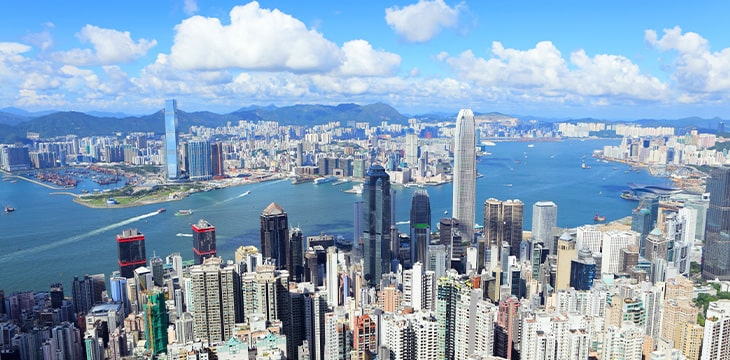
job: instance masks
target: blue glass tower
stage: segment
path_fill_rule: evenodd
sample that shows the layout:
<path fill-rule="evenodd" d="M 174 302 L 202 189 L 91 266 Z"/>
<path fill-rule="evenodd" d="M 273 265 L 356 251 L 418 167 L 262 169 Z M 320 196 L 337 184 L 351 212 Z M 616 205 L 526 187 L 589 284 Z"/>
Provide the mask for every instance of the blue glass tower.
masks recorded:
<path fill-rule="evenodd" d="M 167 181 L 175 181 L 179 179 L 178 148 L 178 124 L 176 99 L 165 100 L 165 108 L 164 112 L 165 122 L 165 154 L 164 158 L 165 162 L 167 177 Z"/>
<path fill-rule="evenodd" d="M 187 143 L 188 171 L 189 179 L 193 181 L 204 180 L 208 180 L 212 179 L 212 165 L 211 146 L 209 142 L 205 140 L 192 140 Z"/>
<path fill-rule="evenodd" d="M 588 248 L 584 248 L 578 251 L 578 258 L 571 261 L 570 278 L 570 286 L 578 290 L 590 290 L 592 286 L 596 271 L 596 265 L 591 252 Z"/>
<path fill-rule="evenodd" d="M 420 262 L 425 265 L 426 259 L 427 248 L 430 243 L 431 221 L 431 212 L 429 196 L 427 190 L 418 190 L 413 193 L 410 216 L 411 242 L 410 246 L 411 254 L 411 263 Z"/>
<path fill-rule="evenodd" d="M 708 179 L 706 189 L 710 194 L 710 201 L 706 219 L 705 238 L 705 244 L 702 261 L 702 279 L 718 279 L 722 281 L 730 280 L 730 167 L 725 166 L 720 168 L 714 168 L 711 172 L 711 178 Z"/>
<path fill-rule="evenodd" d="M 365 281 L 371 286 L 378 287 L 383 274 L 390 271 L 392 255 L 391 250 L 391 236 L 390 232 L 391 224 L 391 193 L 389 176 L 382 165 L 372 165 L 368 172 L 363 189 L 364 205 L 363 212 L 364 266 L 363 273 Z"/>

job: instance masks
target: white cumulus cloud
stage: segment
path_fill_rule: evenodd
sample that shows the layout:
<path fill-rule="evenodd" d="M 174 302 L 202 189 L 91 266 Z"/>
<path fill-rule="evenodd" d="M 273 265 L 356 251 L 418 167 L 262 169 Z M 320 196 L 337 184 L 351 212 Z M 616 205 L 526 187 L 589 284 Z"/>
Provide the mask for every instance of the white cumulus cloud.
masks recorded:
<path fill-rule="evenodd" d="M 617 103 L 633 103 L 637 101 L 662 101 L 668 97 L 668 87 L 657 78 L 642 73 L 639 67 L 623 56 L 601 54 L 590 57 L 582 49 L 571 53 L 568 62 L 551 41 L 541 41 L 534 48 L 526 50 L 506 48 L 499 42 L 492 43 L 492 56 L 488 58 L 477 57 L 472 51 L 468 50 L 454 57 L 441 53 L 438 58 L 450 65 L 464 81 L 473 82 L 479 86 L 491 90 L 494 94 L 538 102 L 549 99 L 560 102 L 570 102 L 586 100 L 594 104 Z"/>
<path fill-rule="evenodd" d="M 397 71 L 401 61 L 401 57 L 396 54 L 375 50 L 366 40 L 353 40 L 345 43 L 342 48 L 345 55 L 345 59 L 340 69 L 341 73 L 345 75 L 364 76 L 385 76 L 394 74 Z"/>
<path fill-rule="evenodd" d="M 334 69 L 342 62 L 343 54 L 337 45 L 324 38 L 321 33 L 309 29 L 299 20 L 278 10 L 262 9 L 256 1 L 245 5 L 234 7 L 230 13 L 230 24 L 226 25 L 216 18 L 196 16 L 187 19 L 175 27 L 176 33 L 169 60 L 172 65 L 182 69 L 198 69 L 213 70 L 231 68 L 258 70 L 280 70 L 298 72 L 328 71 Z"/>
<path fill-rule="evenodd" d="M 9 54 L 20 54 L 28 51 L 32 48 L 29 46 L 24 44 L 12 42 L 0 42 L 0 53 Z"/>
<path fill-rule="evenodd" d="M 456 26 L 459 20 L 460 13 L 463 6 L 462 3 L 451 8 L 441 0 L 419 0 L 418 3 L 406 6 L 402 8 L 395 6 L 385 10 L 385 19 L 387 24 L 401 37 L 409 42 L 425 42 L 430 40 L 440 33 L 445 28 L 450 28 Z"/>
<path fill-rule="evenodd" d="M 102 28 L 91 25 L 87 25 L 76 35 L 82 43 L 90 43 L 93 49 L 83 49 L 79 48 L 57 53 L 54 56 L 58 61 L 66 64 L 78 66 L 99 65 L 107 65 L 131 62 L 145 55 L 149 49 L 157 45 L 156 40 L 152 40 L 140 39 L 135 42 L 128 31 L 123 32 L 118 30 Z"/>
<path fill-rule="evenodd" d="M 689 92 L 705 93 L 709 95 L 714 92 L 727 92 L 730 88 L 730 47 L 717 52 L 711 52 L 709 42 L 697 33 L 691 32 L 682 33 L 682 29 L 677 26 L 671 29 L 663 29 L 663 35 L 660 39 L 654 30 L 645 30 L 645 41 L 651 46 L 662 51 L 673 51 L 677 53 L 673 63 L 674 71 L 671 76 L 681 90 Z M 700 94 L 693 96 L 686 95 L 684 99 L 697 98 Z"/>

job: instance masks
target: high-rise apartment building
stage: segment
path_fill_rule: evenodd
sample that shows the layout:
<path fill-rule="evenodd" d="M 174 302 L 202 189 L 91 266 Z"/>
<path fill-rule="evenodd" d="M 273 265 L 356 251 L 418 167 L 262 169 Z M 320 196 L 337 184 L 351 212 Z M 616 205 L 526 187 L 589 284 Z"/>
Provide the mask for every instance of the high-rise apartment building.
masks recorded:
<path fill-rule="evenodd" d="M 130 229 L 126 230 L 123 230 L 121 234 L 117 234 L 116 236 L 118 252 L 118 261 L 120 268 L 120 275 L 126 278 L 130 278 L 134 277 L 134 269 L 145 266 L 146 262 L 145 239 L 144 235 L 136 229 Z"/>
<path fill-rule="evenodd" d="M 727 359 L 730 352 L 730 300 L 718 300 L 709 304 L 706 316 L 701 359 L 704 360 L 722 360 Z M 711 221 L 708 218 L 708 223 Z"/>
<path fill-rule="evenodd" d="M 187 168 L 189 180 L 194 181 L 209 180 L 213 178 L 212 167 L 211 145 L 209 141 L 201 139 L 194 139 L 187 142 L 186 150 L 187 158 Z"/>
<path fill-rule="evenodd" d="M 392 195 L 390 185 L 390 178 L 382 165 L 372 165 L 365 180 L 363 192 L 364 202 L 363 216 L 364 260 L 363 274 L 366 282 L 371 286 L 378 287 L 383 274 L 390 272 L 392 256 L 391 249 L 392 245 L 391 228 Z"/>
<path fill-rule="evenodd" d="M 469 109 L 461 109 L 457 116 L 454 137 L 453 193 L 452 204 L 453 217 L 459 221 L 459 229 L 462 234 L 462 239 L 471 243 L 474 241 L 474 231 L 476 196 L 476 166 L 475 121 L 473 112 Z"/>
<path fill-rule="evenodd" d="M 557 216 L 558 212 L 557 205 L 551 201 L 538 201 L 533 205 L 532 224 L 532 241 L 542 241 L 544 247 L 550 249 L 551 254 L 555 254 L 555 248 L 553 247 L 552 234 L 557 224 Z"/>
<path fill-rule="evenodd" d="M 179 170 L 178 147 L 179 137 L 178 128 L 177 105 L 176 100 L 172 99 L 165 101 L 164 117 L 165 119 L 165 157 L 164 155 L 167 180 L 170 181 L 178 181 L 180 175 Z"/>
<path fill-rule="evenodd" d="M 207 221 L 201 218 L 197 223 L 192 225 L 193 237 L 193 252 L 194 264 L 198 265 L 202 264 L 204 259 L 216 256 L 216 238 L 215 227 Z"/>
<path fill-rule="evenodd" d="M 711 176 L 707 181 L 706 191 L 710 193 L 710 200 L 706 218 L 705 239 L 702 263 L 702 275 L 703 279 L 718 279 L 724 281 L 730 280 L 730 167 L 724 165 L 724 167 L 712 169 Z"/>
<path fill-rule="evenodd" d="M 419 189 L 413 193 L 412 199 L 410 216 L 411 242 L 410 246 L 411 254 L 411 264 L 418 262 L 425 263 L 427 255 L 427 249 L 430 244 L 431 222 L 431 212 L 429 196 L 427 191 Z"/>
<path fill-rule="evenodd" d="M 192 266 L 190 270 L 192 281 L 192 300 L 195 305 L 193 314 L 194 318 L 194 337 L 210 344 L 230 339 L 233 334 L 233 325 L 236 319 L 236 300 L 241 288 L 241 283 L 236 274 L 233 265 L 223 265 L 221 258 L 213 257 L 204 260 L 203 264 Z"/>
<path fill-rule="evenodd" d="M 290 248 L 289 241 L 288 214 L 282 209 L 284 208 L 273 202 L 265 208 L 261 215 L 260 239 L 261 249 L 264 258 L 269 258 L 273 260 L 277 269 L 289 269 L 287 261 Z"/>

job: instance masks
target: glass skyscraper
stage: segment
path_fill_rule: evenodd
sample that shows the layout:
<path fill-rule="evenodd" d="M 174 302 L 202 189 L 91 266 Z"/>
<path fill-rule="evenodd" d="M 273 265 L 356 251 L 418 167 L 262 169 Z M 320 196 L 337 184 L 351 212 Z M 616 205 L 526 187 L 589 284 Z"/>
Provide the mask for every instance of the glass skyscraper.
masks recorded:
<path fill-rule="evenodd" d="M 461 109 L 457 116 L 456 123 L 454 154 L 453 179 L 453 201 L 452 205 L 453 217 L 459 221 L 459 228 L 462 233 L 462 238 L 471 243 L 474 239 L 474 231 L 476 192 L 476 166 L 475 121 L 473 113 L 470 109 Z"/>
<path fill-rule="evenodd" d="M 411 264 L 418 262 L 425 264 L 428 245 L 430 244 L 431 220 L 431 212 L 429 195 L 427 191 L 419 189 L 413 193 L 410 216 L 411 242 L 410 246 L 411 254 Z"/>
<path fill-rule="evenodd" d="M 177 109 L 176 100 L 173 99 L 165 101 L 164 118 L 165 116 L 165 162 L 166 166 L 167 180 L 171 181 L 175 181 L 179 179 L 178 149 L 178 142 L 179 142 Z"/>
<path fill-rule="evenodd" d="M 719 168 L 714 168 L 711 172 L 711 176 L 707 181 L 706 191 L 710 193 L 710 201 L 706 219 L 705 238 L 705 244 L 703 253 L 702 274 L 702 279 L 718 279 L 722 281 L 730 280 L 730 167 L 726 166 Z"/>
<path fill-rule="evenodd" d="M 551 249 L 552 254 L 556 254 L 556 249 L 553 248 L 552 234 L 554 229 L 557 225 L 557 216 L 558 212 L 557 205 L 551 201 L 538 201 L 533 205 L 532 226 L 532 241 L 535 242 L 536 240 L 542 242 L 546 248 Z"/>
<path fill-rule="evenodd" d="M 363 212 L 364 267 L 363 271 L 364 279 L 372 286 L 378 287 L 383 274 L 390 272 L 392 255 L 391 250 L 391 238 L 390 229 L 392 224 L 391 217 L 392 206 L 391 199 L 390 179 L 383 166 L 379 165 L 372 165 L 369 170 L 363 188 L 364 205 Z"/>
<path fill-rule="evenodd" d="M 292 271 L 287 264 L 289 249 L 289 239 L 288 216 L 281 206 L 273 202 L 262 212 L 260 219 L 261 221 L 260 235 L 261 245 L 261 252 L 264 258 L 270 258 L 275 261 L 276 269 L 285 269 Z"/>
<path fill-rule="evenodd" d="M 188 171 L 189 179 L 194 181 L 203 180 L 208 180 L 212 179 L 212 159 L 210 142 L 198 139 L 196 140 L 192 140 L 187 143 Z"/>

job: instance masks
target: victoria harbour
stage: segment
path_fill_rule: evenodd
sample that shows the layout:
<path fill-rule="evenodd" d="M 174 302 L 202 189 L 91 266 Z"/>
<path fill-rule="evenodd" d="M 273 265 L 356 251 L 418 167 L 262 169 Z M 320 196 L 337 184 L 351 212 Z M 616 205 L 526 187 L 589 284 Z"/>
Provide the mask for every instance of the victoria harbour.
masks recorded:
<path fill-rule="evenodd" d="M 148 258 L 154 254 L 163 257 L 179 251 L 185 260 L 192 258 L 191 224 L 202 218 L 216 226 L 218 255 L 231 260 L 235 249 L 242 245 L 259 245 L 259 215 L 269 203 L 276 202 L 289 214 L 290 226 L 300 227 L 306 236 L 325 233 L 353 239 L 353 211 L 347 211 L 361 196 L 344 192 L 353 183 L 334 186 L 330 183 L 315 185 L 308 183 L 293 185 L 286 179 L 265 182 L 194 194 L 182 200 L 129 208 L 93 209 L 74 203 L 67 195 L 52 195 L 53 190 L 24 181 L 0 182 L 0 203 L 12 205 L 18 211 L 0 215 L 0 287 L 8 291 L 47 288 L 51 282 L 69 283 L 75 275 L 102 273 L 109 274 L 118 268 L 115 236 L 125 229 L 136 228 L 146 236 Z M 478 158 L 477 171 L 484 176 L 477 179 L 476 224 L 482 224 L 484 201 L 489 198 L 522 200 L 525 204 L 525 230 L 529 230 L 532 206 L 536 201 L 549 200 L 558 204 L 558 227 L 573 227 L 593 223 L 593 217 L 598 213 L 609 221 L 628 216 L 637 203 L 619 198 L 628 183 L 664 184 L 667 179 L 655 178 L 643 170 L 635 172 L 625 165 L 598 161 L 590 156 L 594 149 L 617 144 L 619 140 L 568 141 L 527 143 L 519 142 L 503 142 L 489 148 L 490 154 Z M 452 184 L 425 187 L 430 195 L 434 230 L 438 219 L 451 213 Z M 407 232 L 411 196 L 415 189 L 395 186 L 396 192 L 396 219 L 402 232 Z M 174 211 L 190 208 L 194 213 L 189 216 L 173 216 Z M 581 168 L 582 160 L 591 165 L 589 170 Z M 156 212 L 161 207 L 168 209 L 163 213 Z"/>

